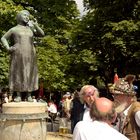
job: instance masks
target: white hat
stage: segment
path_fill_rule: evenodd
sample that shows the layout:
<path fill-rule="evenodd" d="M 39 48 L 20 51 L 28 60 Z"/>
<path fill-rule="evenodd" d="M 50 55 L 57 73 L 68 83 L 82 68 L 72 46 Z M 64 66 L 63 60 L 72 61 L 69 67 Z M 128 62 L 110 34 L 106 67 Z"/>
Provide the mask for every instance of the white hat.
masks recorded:
<path fill-rule="evenodd" d="M 67 97 L 71 96 L 70 92 L 66 92 L 65 96 Z"/>

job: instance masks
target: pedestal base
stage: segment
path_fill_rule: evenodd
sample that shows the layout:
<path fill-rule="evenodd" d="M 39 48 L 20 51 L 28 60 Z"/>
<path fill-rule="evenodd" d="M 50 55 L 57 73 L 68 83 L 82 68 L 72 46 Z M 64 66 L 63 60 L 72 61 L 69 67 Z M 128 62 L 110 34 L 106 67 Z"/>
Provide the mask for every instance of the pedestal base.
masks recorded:
<path fill-rule="evenodd" d="M 38 103 L 38 102 L 36 103 L 32 102 L 34 103 L 30 102 L 18 102 L 20 103 L 13 102 L 9 102 L 11 103 L 7 103 L 3 104 L 2 109 L 3 114 L 30 114 L 41 113 L 45 113 L 46 109 L 46 107 L 45 103 Z"/>
<path fill-rule="evenodd" d="M 18 103 L 13 102 L 9 103 L 3 104 L 2 111 L 3 112 L 0 116 L 0 139 L 3 140 L 42 140 L 46 140 L 47 130 L 46 123 L 47 113 L 45 112 L 46 110 L 46 104 L 42 103 L 36 103 L 22 102 Z"/>

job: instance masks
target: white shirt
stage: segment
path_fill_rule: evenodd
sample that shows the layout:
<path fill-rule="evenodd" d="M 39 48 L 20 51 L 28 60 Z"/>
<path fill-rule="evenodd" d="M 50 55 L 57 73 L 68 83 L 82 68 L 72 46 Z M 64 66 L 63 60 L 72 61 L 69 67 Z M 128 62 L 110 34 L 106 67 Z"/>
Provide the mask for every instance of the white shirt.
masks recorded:
<path fill-rule="evenodd" d="M 83 121 L 92 121 L 91 117 L 90 116 L 90 107 L 89 109 L 86 105 L 84 106 L 85 110 L 83 116 Z"/>
<path fill-rule="evenodd" d="M 138 126 L 140 127 L 140 111 L 137 111 L 135 114 L 135 119 Z"/>
<path fill-rule="evenodd" d="M 97 121 L 91 121 L 93 122 L 85 121 L 81 121 L 77 123 L 74 129 L 73 136 L 73 140 L 129 140 L 128 138 L 110 126 L 106 123 Z"/>
<path fill-rule="evenodd" d="M 4 100 L 5 103 L 8 103 L 9 101 L 8 97 L 5 97 Z"/>
<path fill-rule="evenodd" d="M 52 113 L 57 113 L 57 109 L 55 105 L 53 104 L 52 104 L 48 107 L 48 111 L 50 111 Z"/>
<path fill-rule="evenodd" d="M 130 110 L 131 104 L 127 109 L 123 110 L 125 111 L 123 112 L 126 117 L 128 114 L 129 108 Z"/>
<path fill-rule="evenodd" d="M 37 102 L 37 100 L 35 99 L 33 99 L 33 102 Z"/>
<path fill-rule="evenodd" d="M 140 111 L 137 111 L 135 114 L 135 120 L 138 126 L 140 127 Z M 124 115 L 127 116 L 129 110 L 131 106 L 131 105 L 124 111 Z"/>

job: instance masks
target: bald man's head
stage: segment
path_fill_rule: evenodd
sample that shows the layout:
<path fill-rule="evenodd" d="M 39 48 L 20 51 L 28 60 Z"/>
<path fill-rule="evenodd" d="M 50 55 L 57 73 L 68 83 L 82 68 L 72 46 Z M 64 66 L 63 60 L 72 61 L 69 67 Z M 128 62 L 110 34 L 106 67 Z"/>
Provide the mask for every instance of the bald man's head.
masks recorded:
<path fill-rule="evenodd" d="M 92 104 L 90 112 L 90 115 L 93 120 L 104 121 L 111 121 L 109 122 L 113 121 L 116 114 L 115 115 L 115 110 L 114 105 L 112 101 L 106 98 L 102 97 L 101 98 L 97 98 L 93 104 Z"/>
<path fill-rule="evenodd" d="M 103 113 L 107 113 L 108 112 L 112 109 L 113 103 L 113 102 L 106 98 L 102 97 L 103 98 L 98 98 L 95 100 L 95 104 L 98 110 L 99 111 Z"/>

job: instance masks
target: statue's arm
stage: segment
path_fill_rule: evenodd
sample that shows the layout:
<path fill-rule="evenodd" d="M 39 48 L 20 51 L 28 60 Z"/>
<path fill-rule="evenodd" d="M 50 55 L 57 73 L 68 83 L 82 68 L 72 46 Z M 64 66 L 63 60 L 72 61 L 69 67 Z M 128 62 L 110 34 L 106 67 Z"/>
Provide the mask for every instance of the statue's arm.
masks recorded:
<path fill-rule="evenodd" d="M 28 24 L 31 29 L 35 35 L 36 36 L 42 37 L 46 35 L 45 34 L 44 31 L 40 28 L 36 19 L 33 20 L 35 21 L 31 20 L 30 20 Z"/>
<path fill-rule="evenodd" d="M 43 30 L 39 27 L 38 23 L 35 23 L 34 25 L 35 31 L 35 35 L 40 36 L 38 37 L 42 37 L 46 35 L 45 34 Z"/>
<path fill-rule="evenodd" d="M 12 34 L 12 30 L 10 30 L 4 34 L 1 39 L 2 44 L 4 48 L 8 51 L 10 48 L 8 41 Z"/>

